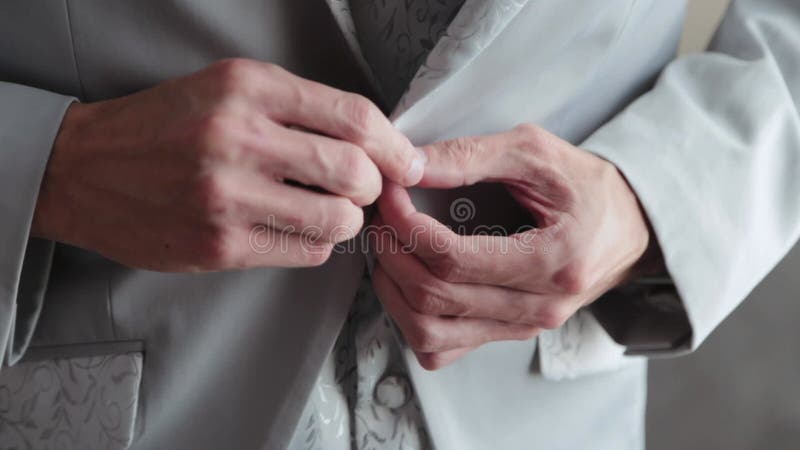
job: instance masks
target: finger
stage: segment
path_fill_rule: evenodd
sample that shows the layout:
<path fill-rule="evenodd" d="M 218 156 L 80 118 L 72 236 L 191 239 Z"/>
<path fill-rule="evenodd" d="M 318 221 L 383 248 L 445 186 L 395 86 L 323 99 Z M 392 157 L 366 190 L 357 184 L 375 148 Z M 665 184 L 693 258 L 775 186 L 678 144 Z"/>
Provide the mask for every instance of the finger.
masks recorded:
<path fill-rule="evenodd" d="M 502 322 L 532 325 L 543 328 L 556 328 L 580 306 L 579 302 L 568 296 L 554 295 L 538 295 L 518 290 L 488 285 L 446 282 L 435 277 L 422 262 L 412 255 L 407 253 L 386 251 L 381 253 L 377 253 L 378 261 L 385 274 L 399 287 L 408 306 L 416 312 L 422 315 L 463 317 L 498 320 Z"/>
<path fill-rule="evenodd" d="M 555 188 L 554 194 L 560 194 L 559 183 L 563 177 L 558 169 L 563 163 L 558 159 L 575 147 L 539 127 L 531 125 L 521 125 L 509 131 L 497 134 L 459 138 L 432 144 L 423 148 L 427 161 L 425 174 L 419 185 L 423 187 L 450 188 L 471 185 L 481 181 L 490 182 L 495 181 L 510 184 L 520 183 L 543 193 L 548 193 Z"/>
<path fill-rule="evenodd" d="M 364 216 L 363 210 L 344 197 L 339 197 L 284 184 L 275 183 L 272 189 L 264 190 L 262 196 L 255 200 L 251 220 L 256 224 L 264 224 L 281 231 L 313 237 L 323 242 L 336 243 L 348 240 L 356 236 L 363 226 Z M 265 210 L 271 211 L 266 218 L 259 220 Z"/>
<path fill-rule="evenodd" d="M 220 205 L 215 215 L 234 215 L 234 218 L 218 217 L 216 221 L 220 223 L 228 223 L 235 220 L 247 226 L 264 225 L 287 234 L 303 235 L 324 242 L 336 243 L 350 239 L 360 231 L 364 220 L 363 210 L 346 198 L 310 190 L 270 180 L 265 180 L 260 176 L 235 170 L 227 176 L 219 178 L 217 189 L 228 193 L 215 194 L 222 198 L 228 199 L 224 205 Z"/>
<path fill-rule="evenodd" d="M 408 306 L 399 287 L 390 279 L 379 265 L 373 272 L 373 281 L 377 294 L 387 311 L 397 323 L 410 347 L 417 352 L 432 353 L 477 346 L 489 342 L 507 340 L 526 340 L 538 335 L 538 328 L 519 324 L 511 324 L 485 319 L 459 318 L 448 318 L 423 315 L 416 312 Z"/>
<path fill-rule="evenodd" d="M 250 227 L 235 227 L 230 229 L 221 237 L 216 237 L 212 245 L 203 247 L 196 245 L 192 248 L 196 253 L 194 260 L 198 262 L 195 271 L 235 270 L 262 267 L 282 267 L 287 268 L 319 266 L 327 261 L 332 252 L 334 244 L 321 242 L 309 237 L 286 233 L 263 225 Z"/>
<path fill-rule="evenodd" d="M 422 367 L 427 370 L 432 371 L 438 370 L 454 362 L 477 347 L 469 347 L 436 353 L 427 353 L 415 352 L 415 356 Z M 385 226 L 378 212 L 374 217 L 370 227 L 380 228 Z M 387 240 L 388 238 L 386 234 L 376 235 L 376 240 L 382 239 Z M 394 282 L 394 277 L 390 277 Z M 389 247 L 383 247 L 384 249 Z"/>
<path fill-rule="evenodd" d="M 286 124 L 302 126 L 351 143 L 363 148 L 385 176 L 401 185 L 408 186 L 415 185 L 422 178 L 425 164 L 422 153 L 416 150 L 409 140 L 393 126 L 387 117 L 370 101 L 363 96 L 338 90 L 322 84 L 290 75 L 286 86 L 270 93 L 278 98 L 273 100 L 271 111 L 272 117 Z"/>
<path fill-rule="evenodd" d="M 488 284 L 539 293 L 554 292 L 551 283 L 552 277 L 565 263 L 567 256 L 561 229 L 557 227 L 550 229 L 536 229 L 508 236 L 483 235 L 465 236 L 458 235 L 444 225 L 427 215 L 416 211 L 406 189 L 387 181 L 378 203 L 382 219 L 396 233 L 398 238 L 409 250 L 419 257 L 436 277 L 449 282 Z"/>
<path fill-rule="evenodd" d="M 425 146 L 421 150 L 425 153 L 427 161 L 424 175 L 419 185 L 423 187 L 442 188 L 452 188 L 471 185 L 483 181 L 501 181 L 511 177 L 518 171 L 519 165 L 515 168 L 513 157 L 510 151 L 515 147 L 515 136 L 507 133 L 459 138 L 440 142 Z"/>
<path fill-rule="evenodd" d="M 130 261 L 129 265 L 146 269 L 167 272 L 205 272 L 263 267 L 313 267 L 324 263 L 332 253 L 334 244 L 320 242 L 313 238 L 285 233 L 261 225 L 251 226 L 238 223 L 226 225 L 210 225 L 205 221 L 199 220 L 190 228 L 171 228 L 183 232 L 171 234 L 163 234 L 164 226 L 183 227 L 188 219 L 166 211 L 160 215 L 146 214 L 137 216 L 153 226 L 133 225 L 131 208 L 122 208 L 126 215 L 119 214 L 111 218 L 107 223 L 125 231 L 132 239 L 106 238 L 100 237 L 99 247 L 101 252 L 110 257 L 121 252 L 142 255 L 142 259 Z M 162 244 L 142 249 L 141 244 L 144 238 Z"/>
<path fill-rule="evenodd" d="M 382 176 L 378 168 L 364 151 L 354 144 L 298 130 L 278 128 L 274 137 L 280 148 L 272 152 L 268 158 L 269 170 L 280 177 L 297 181 L 306 185 L 319 187 L 332 193 L 346 197 L 359 206 L 369 205 L 376 200 L 382 189 Z"/>
<path fill-rule="evenodd" d="M 452 250 L 459 242 L 459 236 L 447 227 L 426 214 L 418 212 L 412 203 L 409 194 L 403 187 L 389 181 L 385 181 L 382 194 L 378 200 L 379 213 L 385 228 L 393 233 L 401 243 L 408 247 L 407 251 L 411 251 L 423 258 L 436 258 Z"/>
<path fill-rule="evenodd" d="M 422 367 L 427 370 L 432 371 L 438 370 L 446 366 L 451 364 L 468 353 L 476 349 L 478 347 L 468 347 L 470 348 L 465 348 L 435 353 L 415 353 L 416 358 Z"/>

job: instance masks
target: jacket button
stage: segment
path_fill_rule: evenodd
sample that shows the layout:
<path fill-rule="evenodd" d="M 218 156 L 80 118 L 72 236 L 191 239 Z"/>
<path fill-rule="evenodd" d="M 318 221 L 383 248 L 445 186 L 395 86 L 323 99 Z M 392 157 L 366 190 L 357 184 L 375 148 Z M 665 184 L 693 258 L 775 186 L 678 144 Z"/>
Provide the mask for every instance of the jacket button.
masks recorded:
<path fill-rule="evenodd" d="M 406 377 L 399 375 L 390 375 L 384 377 L 377 385 L 374 392 L 374 397 L 377 404 L 392 409 L 396 409 L 405 405 L 410 399 L 412 394 L 410 384 Z"/>

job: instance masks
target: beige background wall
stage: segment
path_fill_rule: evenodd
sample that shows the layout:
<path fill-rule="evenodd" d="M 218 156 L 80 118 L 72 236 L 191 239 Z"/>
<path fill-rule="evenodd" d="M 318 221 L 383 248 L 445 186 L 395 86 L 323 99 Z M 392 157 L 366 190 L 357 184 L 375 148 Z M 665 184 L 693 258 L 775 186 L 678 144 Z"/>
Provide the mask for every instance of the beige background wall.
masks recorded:
<path fill-rule="evenodd" d="M 648 450 L 791 450 L 800 448 L 800 328 L 797 324 L 800 317 L 800 247 L 798 247 L 724 324 L 711 337 L 699 351 L 687 357 L 655 361 L 650 365 L 648 425 Z M 691 0 L 685 38 L 682 47 L 683 52 L 703 50 L 728 0 Z"/>
<path fill-rule="evenodd" d="M 681 52 L 685 53 L 704 50 L 713 32 L 720 20 L 722 15 L 730 2 L 730 0 L 689 0 L 689 8 L 687 14 L 687 21 L 683 39 L 681 46 Z"/>

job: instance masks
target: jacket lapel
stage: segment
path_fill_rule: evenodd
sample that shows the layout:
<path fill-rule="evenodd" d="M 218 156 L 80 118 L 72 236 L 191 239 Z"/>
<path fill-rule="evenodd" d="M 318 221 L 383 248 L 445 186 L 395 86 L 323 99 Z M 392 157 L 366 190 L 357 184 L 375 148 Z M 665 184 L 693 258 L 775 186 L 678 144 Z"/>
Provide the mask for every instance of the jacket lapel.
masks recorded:
<path fill-rule="evenodd" d="M 360 69 L 367 79 L 376 94 L 380 94 L 382 90 L 377 80 L 369 66 L 359 43 L 353 18 L 349 8 L 349 0 L 325 0 L 331 10 L 332 14 L 344 37 L 350 50 L 353 54 Z M 383 102 L 383 98 L 379 99 Z"/>
<path fill-rule="evenodd" d="M 411 82 L 409 88 L 401 98 L 391 117 L 394 121 L 406 113 L 423 98 L 431 94 L 455 74 L 467 66 L 483 51 L 489 46 L 525 5 L 529 0 L 466 0 L 446 32 L 437 43 Z"/>
<path fill-rule="evenodd" d="M 470 64 L 482 51 L 486 49 L 526 4 L 529 0 L 466 0 L 446 32 L 431 51 L 390 116 L 394 121 L 406 113 L 423 98 L 432 93 L 455 74 Z M 367 64 L 355 34 L 355 29 L 347 0 L 325 0 L 331 9 L 351 49 L 354 53 L 362 69 L 375 86 L 376 81 Z"/>

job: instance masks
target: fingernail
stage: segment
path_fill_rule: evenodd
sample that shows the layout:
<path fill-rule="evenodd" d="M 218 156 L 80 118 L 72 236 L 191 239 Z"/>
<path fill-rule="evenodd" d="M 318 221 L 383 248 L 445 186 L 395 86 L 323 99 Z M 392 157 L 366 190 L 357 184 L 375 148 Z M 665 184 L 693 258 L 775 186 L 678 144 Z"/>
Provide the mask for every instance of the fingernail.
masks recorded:
<path fill-rule="evenodd" d="M 410 167 L 405 177 L 405 182 L 406 186 L 411 186 L 415 185 L 420 182 L 424 174 L 425 166 L 427 162 L 427 154 L 420 149 L 415 149 L 417 155 Z"/>

